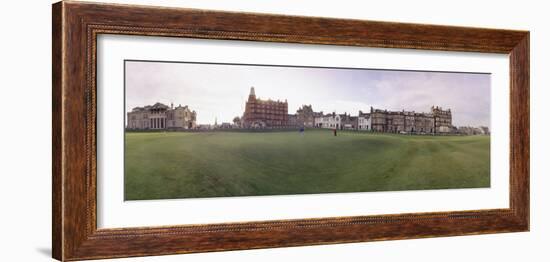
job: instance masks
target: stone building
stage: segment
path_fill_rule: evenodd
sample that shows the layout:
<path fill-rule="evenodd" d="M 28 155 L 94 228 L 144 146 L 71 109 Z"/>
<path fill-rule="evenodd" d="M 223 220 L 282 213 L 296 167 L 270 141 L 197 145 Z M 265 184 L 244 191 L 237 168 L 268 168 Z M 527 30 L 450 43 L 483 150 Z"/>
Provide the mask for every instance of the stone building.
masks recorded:
<path fill-rule="evenodd" d="M 288 115 L 288 104 L 286 100 L 284 102 L 269 100 L 262 100 L 256 97 L 254 87 L 251 87 L 249 96 L 245 107 L 245 111 L 242 118 L 242 126 L 245 128 L 284 128 L 289 126 Z"/>
<path fill-rule="evenodd" d="M 370 113 L 364 113 L 361 111 L 359 111 L 358 118 L 357 130 L 367 131 L 371 130 L 371 126 L 372 126 L 371 122 L 371 118 Z"/>
<path fill-rule="evenodd" d="M 153 106 L 149 105 L 142 107 L 136 107 L 132 109 L 132 111 L 127 113 L 127 129 L 134 130 L 151 130 L 174 129 L 191 129 L 196 127 L 196 112 L 190 110 L 187 106 L 183 107 L 181 105 L 175 108 L 157 102 Z"/>
<path fill-rule="evenodd" d="M 334 129 L 340 129 L 341 127 L 341 120 L 340 115 L 333 112 L 333 113 L 320 116 L 316 117 L 315 120 L 315 127 L 319 128 Z"/>
<path fill-rule="evenodd" d="M 341 121 L 340 129 L 351 130 L 356 130 L 358 126 L 358 117 L 354 116 L 350 116 L 352 115 L 345 113 L 340 115 L 340 123 Z"/>
<path fill-rule="evenodd" d="M 187 105 L 183 106 L 180 105 L 175 108 L 166 111 L 167 124 L 167 128 L 172 128 L 176 129 L 180 128 L 185 129 L 192 129 L 196 128 L 196 112 L 189 109 Z"/>
<path fill-rule="evenodd" d="M 304 126 L 300 124 L 298 120 L 298 115 L 296 114 L 288 114 L 288 123 L 289 127 L 293 127 L 296 128 Z"/>
<path fill-rule="evenodd" d="M 452 118 L 451 111 L 450 109 L 444 110 L 440 107 L 436 107 L 432 106 L 431 110 L 434 118 L 435 124 L 434 122 L 435 128 L 435 133 L 450 133 L 452 128 Z"/>
<path fill-rule="evenodd" d="M 396 111 L 392 111 L 376 109 L 371 109 L 372 123 L 372 127 L 373 131 L 382 132 L 391 132 L 395 133 L 402 132 L 406 132 L 407 128 L 406 123 L 411 121 L 410 118 L 414 116 L 414 112 Z M 413 126 L 409 128 L 414 128 Z"/>
<path fill-rule="evenodd" d="M 311 105 L 302 105 L 297 111 L 295 117 L 296 115 L 296 122 L 297 126 L 302 127 L 314 127 L 315 125 L 315 118 L 323 115 L 323 112 L 314 112 Z"/>
<path fill-rule="evenodd" d="M 127 113 L 127 124 L 126 128 L 129 129 L 136 129 L 140 130 L 144 129 L 148 129 L 152 126 L 152 122 L 149 118 L 150 110 L 151 106 L 146 106 L 144 107 L 136 107 L 132 109 L 132 111 Z"/>
<path fill-rule="evenodd" d="M 391 111 L 371 108 L 371 114 L 370 112 L 372 130 L 379 132 L 408 133 L 446 134 L 452 133 L 452 117 L 450 109 L 444 110 L 440 107 L 432 107 L 430 113 L 419 113 L 412 111 Z"/>
<path fill-rule="evenodd" d="M 358 126 L 358 116 L 352 116 L 346 113 L 342 114 L 336 114 L 334 111 L 333 113 L 319 116 L 315 117 L 314 127 L 321 128 L 332 129 L 345 130 L 343 129 L 352 130 L 356 130 Z"/>

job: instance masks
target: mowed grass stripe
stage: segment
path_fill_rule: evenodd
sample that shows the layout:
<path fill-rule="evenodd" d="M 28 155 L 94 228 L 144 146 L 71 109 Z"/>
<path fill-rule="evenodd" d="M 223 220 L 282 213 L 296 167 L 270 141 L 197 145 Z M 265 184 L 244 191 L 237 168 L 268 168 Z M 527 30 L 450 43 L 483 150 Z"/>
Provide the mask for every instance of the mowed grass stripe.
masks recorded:
<path fill-rule="evenodd" d="M 490 138 L 486 136 L 413 136 L 348 132 L 339 132 L 335 138 L 330 130 L 307 130 L 304 135 L 294 132 L 271 132 L 267 133 L 225 132 L 193 133 L 178 132 L 156 133 L 127 133 L 125 156 L 125 199 L 130 200 L 269 195 L 375 191 L 490 187 Z"/>

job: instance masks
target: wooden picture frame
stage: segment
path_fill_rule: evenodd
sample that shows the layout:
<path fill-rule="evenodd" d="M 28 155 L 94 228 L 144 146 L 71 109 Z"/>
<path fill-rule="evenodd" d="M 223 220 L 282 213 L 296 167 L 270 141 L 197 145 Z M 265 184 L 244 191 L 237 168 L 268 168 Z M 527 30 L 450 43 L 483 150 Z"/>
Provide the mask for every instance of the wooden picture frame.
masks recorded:
<path fill-rule="evenodd" d="M 248 249 L 433 237 L 529 231 L 529 31 L 521 31 L 321 18 L 211 11 L 188 9 L 89 3 L 65 1 L 53 5 L 53 35 L 52 58 L 53 68 L 52 93 L 53 201 L 52 241 L 54 258 L 61 261 Z M 480 52 L 508 54 L 510 59 L 510 207 L 505 209 L 362 216 L 233 223 L 114 229 L 97 229 L 96 194 L 96 42 L 99 34 L 110 34 L 177 37 L 295 43 L 432 50 Z"/>

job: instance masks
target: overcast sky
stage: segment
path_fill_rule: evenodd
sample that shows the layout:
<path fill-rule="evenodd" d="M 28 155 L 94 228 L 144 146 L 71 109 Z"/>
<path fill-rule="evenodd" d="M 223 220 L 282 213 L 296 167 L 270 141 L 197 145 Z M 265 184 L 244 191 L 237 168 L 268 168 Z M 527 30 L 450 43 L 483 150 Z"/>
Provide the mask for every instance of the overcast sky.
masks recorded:
<path fill-rule="evenodd" d="M 315 111 L 357 114 L 359 110 L 369 111 L 371 107 L 392 110 L 407 110 L 419 112 L 428 112 L 433 104 L 452 109 L 453 125 L 490 126 L 490 74 L 401 71 L 354 69 L 339 69 L 244 65 L 228 65 L 185 63 L 171 63 L 126 61 L 126 112 L 137 106 L 151 105 L 158 102 L 168 105 L 187 105 L 193 110 L 197 111 L 197 124 L 213 124 L 217 117 L 218 123 L 231 121 L 236 116 L 241 116 L 251 87 L 255 87 L 257 98 L 288 101 L 290 113 L 294 113 L 302 104 L 311 105 Z"/>

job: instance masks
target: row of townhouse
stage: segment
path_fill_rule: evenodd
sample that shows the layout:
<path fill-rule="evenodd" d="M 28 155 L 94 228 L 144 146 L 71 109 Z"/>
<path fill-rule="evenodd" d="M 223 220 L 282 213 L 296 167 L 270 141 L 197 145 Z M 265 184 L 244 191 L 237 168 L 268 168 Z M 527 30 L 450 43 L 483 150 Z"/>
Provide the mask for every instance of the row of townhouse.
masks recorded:
<path fill-rule="evenodd" d="M 391 111 L 371 108 L 369 113 L 359 112 L 356 117 L 346 113 L 342 114 L 333 113 L 319 116 L 315 118 L 315 127 L 320 128 L 347 130 L 374 131 L 377 132 L 403 133 L 445 134 L 452 133 L 456 128 L 452 126 L 452 117 L 450 108 L 445 110 L 440 107 L 432 106 L 430 112 L 426 113 L 410 111 Z"/>
<path fill-rule="evenodd" d="M 319 116 L 315 118 L 314 125 L 317 128 L 335 129 L 344 130 L 362 130 L 366 131 L 372 129 L 370 114 L 359 111 L 358 116 L 353 116 L 347 113 L 341 114 L 332 113 Z"/>

